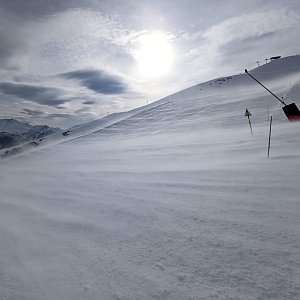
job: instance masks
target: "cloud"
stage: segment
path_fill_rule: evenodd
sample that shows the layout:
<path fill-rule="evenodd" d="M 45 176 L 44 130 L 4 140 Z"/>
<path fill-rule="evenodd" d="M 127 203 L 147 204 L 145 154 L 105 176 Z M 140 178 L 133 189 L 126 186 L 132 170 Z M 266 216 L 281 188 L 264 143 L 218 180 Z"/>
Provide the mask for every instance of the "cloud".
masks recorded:
<path fill-rule="evenodd" d="M 89 108 L 88 107 L 84 107 L 84 108 L 79 109 L 74 112 L 76 113 L 85 113 L 89 112 Z"/>
<path fill-rule="evenodd" d="M 17 55 L 19 59 L 26 47 L 24 42 L 22 28 L 23 28 L 22 23 L 19 19 L 9 13 L 8 13 L 1 8 L 1 2 L 0 7 L 0 69 L 14 69 L 18 64 L 13 58 Z"/>
<path fill-rule="evenodd" d="M 212 27 L 204 33 L 204 37 L 208 39 L 208 41 L 219 44 L 225 44 L 232 41 L 243 40 L 249 38 L 258 38 L 266 34 L 271 33 L 285 29 L 293 26 L 299 23 L 300 20 L 298 15 L 297 15 L 292 12 L 285 9 L 276 10 L 272 10 L 255 12 L 245 14 L 235 17 L 226 20 Z"/>
<path fill-rule="evenodd" d="M 96 101 L 90 100 L 86 100 L 88 101 L 84 101 L 83 104 L 88 105 L 92 105 L 96 103 Z"/>
<path fill-rule="evenodd" d="M 99 70 L 79 70 L 61 74 L 59 75 L 67 79 L 76 80 L 80 82 L 84 86 L 93 91 L 97 93 L 104 94 L 120 94 L 125 93 L 127 89 L 126 85 L 119 77 L 108 74 L 103 71 Z"/>
<path fill-rule="evenodd" d="M 41 116 L 45 115 L 45 113 L 39 110 L 23 109 L 24 110 L 20 112 L 23 114 L 24 114 L 32 116 Z"/>
<path fill-rule="evenodd" d="M 0 91 L 5 95 L 14 96 L 21 99 L 33 102 L 43 105 L 56 107 L 69 101 L 68 99 L 63 99 L 62 91 L 57 88 L 32 85 L 22 83 L 4 82 L 0 82 Z"/>
<path fill-rule="evenodd" d="M 75 125 L 76 124 L 82 124 L 90 121 L 94 119 L 93 116 L 90 115 L 86 113 L 87 114 L 77 114 L 75 111 L 75 114 L 63 113 L 59 114 L 55 113 L 51 114 L 46 114 L 46 115 L 42 117 L 41 122 L 45 122 L 51 126 L 57 126 L 61 128 L 68 128 Z"/>
<path fill-rule="evenodd" d="M 9 1 L 2 1 L 1 5 L 5 10 L 7 12 L 18 16 L 24 18 L 30 18 L 38 16 L 42 16 L 46 14 L 53 13 L 64 8 L 69 7 L 73 3 L 69 0 L 63 0 L 65 1 L 57 0 L 46 1 L 41 5 L 41 0 L 25 0 L 27 1 L 19 0 L 11 0 Z"/>
<path fill-rule="evenodd" d="M 126 73 L 133 62 L 133 59 L 128 48 L 131 38 L 135 31 L 126 29 L 122 23 L 118 14 L 107 13 L 107 5 L 110 1 L 100 1 L 88 0 L 84 4 L 79 0 L 66 0 L 62 1 L 56 0 L 47 1 L 42 4 L 37 0 L 25 0 L 26 4 L 21 0 L 11 0 L 0 3 L 0 68 L 21 70 L 26 73 L 49 75 L 66 72 L 72 70 L 94 67 L 101 68 L 105 64 L 107 69 L 113 72 Z M 101 9 L 104 4 L 106 12 Z"/>
<path fill-rule="evenodd" d="M 226 19 L 212 26 L 208 29 L 194 34 L 198 39 L 198 43 L 189 51 L 181 56 L 181 67 L 187 66 L 194 77 L 208 80 L 208 79 L 236 73 L 241 71 L 245 68 L 252 68 L 256 66 L 255 62 L 274 55 L 290 55 L 299 52 L 300 40 L 295 37 L 299 35 L 300 16 L 297 12 L 289 9 L 278 6 L 274 7 L 268 9 L 264 8 Z M 286 48 L 282 45 L 290 45 Z"/>

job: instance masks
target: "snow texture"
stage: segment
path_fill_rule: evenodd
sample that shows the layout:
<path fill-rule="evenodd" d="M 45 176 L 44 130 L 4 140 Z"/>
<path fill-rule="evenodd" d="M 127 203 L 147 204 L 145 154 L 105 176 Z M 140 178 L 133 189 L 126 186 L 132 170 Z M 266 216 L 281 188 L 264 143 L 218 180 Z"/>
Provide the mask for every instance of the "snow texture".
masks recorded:
<path fill-rule="evenodd" d="M 288 122 L 281 109 L 281 104 L 245 74 L 218 79 L 195 86 L 133 111 L 112 115 L 100 120 L 70 129 L 69 135 L 56 134 L 35 148 L 0 161 L 0 299 L 102 299 L 106 300 L 161 299 L 247 299 L 300 299 L 299 249 L 300 155 L 299 122 Z M 296 56 L 272 62 L 252 72 L 289 103 L 294 102 L 299 106 L 300 74 L 300 58 Z M 268 111 L 273 117 L 271 156 L 267 159 L 267 147 L 269 126 Z M 248 121 L 244 114 L 246 108 L 250 111 L 254 135 L 251 137 Z"/>

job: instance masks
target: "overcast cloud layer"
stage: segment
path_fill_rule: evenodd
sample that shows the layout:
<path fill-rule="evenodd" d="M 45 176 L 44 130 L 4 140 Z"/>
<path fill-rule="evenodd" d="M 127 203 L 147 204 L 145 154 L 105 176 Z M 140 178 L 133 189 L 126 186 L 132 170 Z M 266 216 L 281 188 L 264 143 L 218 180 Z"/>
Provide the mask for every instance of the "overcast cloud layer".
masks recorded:
<path fill-rule="evenodd" d="M 288 56 L 300 53 L 300 1 L 264 1 L 214 0 L 210 1 L 192 0 L 157 0 L 145 1 L 85 0 L 11 0 L 0 2 L 0 117 L 14 117 L 34 123 L 44 123 L 56 126 L 66 127 L 104 116 L 108 113 L 126 110 L 140 106 L 187 87 L 219 76 L 230 75 L 241 72 L 245 67 L 252 68 L 256 66 L 255 62 L 276 55 Z M 164 76 L 153 78 L 144 77 L 137 71 L 136 50 L 138 46 L 139 36 L 158 31 L 166 37 L 174 52 L 174 59 L 172 67 Z"/>

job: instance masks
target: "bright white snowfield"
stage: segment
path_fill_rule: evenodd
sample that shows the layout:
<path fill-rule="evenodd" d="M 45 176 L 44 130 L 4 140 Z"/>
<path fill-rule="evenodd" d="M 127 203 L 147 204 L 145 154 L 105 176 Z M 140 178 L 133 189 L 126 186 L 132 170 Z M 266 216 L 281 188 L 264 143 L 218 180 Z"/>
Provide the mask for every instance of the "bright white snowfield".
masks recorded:
<path fill-rule="evenodd" d="M 69 136 L 56 135 L 44 141 L 32 151 L 0 161 L 0 300 L 98 299 L 102 300 L 203 299 L 300 299 L 300 209 L 300 122 L 289 122 L 281 109 L 281 104 L 248 76 L 243 74 L 204 83 L 165 98 L 148 106 L 126 113 L 112 115 L 89 124 L 72 128 Z M 272 62 L 250 72 L 289 103 L 295 102 L 300 108 L 300 56 L 295 56 Z M 273 119 L 270 159 L 266 158 L 269 133 L 268 110 Z M 250 112 L 254 136 L 251 136 L 248 121 L 244 115 L 246 107 Z"/>

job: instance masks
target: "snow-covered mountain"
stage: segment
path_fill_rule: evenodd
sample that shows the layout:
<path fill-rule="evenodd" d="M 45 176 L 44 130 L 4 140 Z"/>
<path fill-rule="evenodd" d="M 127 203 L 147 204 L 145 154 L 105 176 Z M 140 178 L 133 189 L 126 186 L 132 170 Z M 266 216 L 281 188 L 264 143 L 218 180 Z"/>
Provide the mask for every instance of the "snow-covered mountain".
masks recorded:
<path fill-rule="evenodd" d="M 107 300 L 134 299 L 152 300 L 157 299 L 185 300 L 190 299 L 299 299 L 299 267 L 296 263 L 299 257 L 300 153 L 300 122 L 289 122 L 282 111 L 282 105 L 246 74 L 239 74 L 202 83 L 135 110 L 113 115 L 51 135 L 32 147 L 24 149 L 22 155 L 1 161 L 0 184 L 0 287 L 2 299 L 103 299 Z M 250 72 L 288 103 L 294 102 L 300 107 L 300 57 L 295 56 L 273 61 Z M 270 159 L 267 154 L 270 120 L 272 114 L 273 120 Z M 248 120 L 244 115 L 246 108 L 250 111 L 254 136 L 250 132 Z"/>
<path fill-rule="evenodd" d="M 32 141 L 43 138 L 56 132 L 61 131 L 61 129 L 57 128 L 50 127 L 46 125 L 37 125 L 33 126 L 27 123 L 23 122 L 13 119 L 0 119 L 0 149 L 11 147 L 15 146 L 19 144 Z"/>
<path fill-rule="evenodd" d="M 5 132 L 13 134 L 21 134 L 30 130 L 33 126 L 32 126 L 27 123 L 16 120 L 17 119 L 0 119 L 0 132 Z"/>

